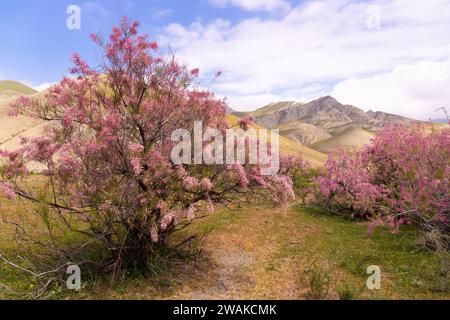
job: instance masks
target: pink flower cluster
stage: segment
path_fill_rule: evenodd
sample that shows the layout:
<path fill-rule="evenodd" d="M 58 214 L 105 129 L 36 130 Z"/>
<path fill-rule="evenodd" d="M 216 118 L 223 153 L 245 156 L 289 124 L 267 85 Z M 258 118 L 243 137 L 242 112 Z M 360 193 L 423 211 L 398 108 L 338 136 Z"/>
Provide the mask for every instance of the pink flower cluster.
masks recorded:
<path fill-rule="evenodd" d="M 2 195 L 8 198 L 8 199 L 12 199 L 16 197 L 16 193 L 14 191 L 13 186 L 9 183 L 0 183 L 0 195 Z"/>
<path fill-rule="evenodd" d="M 38 97 L 20 99 L 14 106 L 16 112 L 58 124 L 48 126 L 44 136 L 31 139 L 24 139 L 22 149 L 12 152 L 1 151 L 0 155 L 9 159 L 0 169 L 0 180 L 1 192 L 9 196 L 21 187 L 19 178 L 27 173 L 27 163 L 34 162 L 45 168 L 41 173 L 53 181 L 54 193 L 50 198 L 57 203 L 59 210 L 70 210 L 74 212 L 83 212 L 83 220 L 92 222 L 92 231 L 102 238 L 104 230 L 115 230 L 120 226 L 131 232 L 136 239 L 148 239 L 150 244 L 163 241 L 175 228 L 178 223 L 195 219 L 199 204 L 204 202 L 212 213 L 214 204 L 225 203 L 230 194 L 239 195 L 254 188 L 262 188 L 272 193 L 276 202 L 285 202 L 293 196 L 290 180 L 286 177 L 263 177 L 257 165 L 209 165 L 175 166 L 171 160 L 172 143 L 171 136 L 173 131 L 182 128 L 193 128 L 194 121 L 202 121 L 204 128 L 211 127 L 225 131 L 229 126 L 226 120 L 226 105 L 224 100 L 217 100 L 212 92 L 200 90 L 192 83 L 199 74 L 199 69 L 189 70 L 174 59 L 156 55 L 158 44 L 148 41 L 147 35 L 138 35 L 138 23 L 123 19 L 106 40 L 96 34 L 90 37 L 104 52 L 104 63 L 96 68 L 91 67 L 77 54 L 73 55 L 74 66 L 70 71 L 77 77 L 67 78 Z M 239 125 L 246 130 L 253 118 L 240 119 Z M 26 198 L 39 202 L 38 195 L 30 192 Z M 116 247 L 120 247 L 124 240 L 118 234 Z M 54 208 L 55 203 L 51 203 L 49 208 Z"/>
<path fill-rule="evenodd" d="M 342 151 L 330 158 L 322 174 L 317 180 L 318 196 L 322 203 L 339 211 L 350 210 L 352 214 L 375 218 L 381 216 L 387 217 L 386 223 L 393 227 L 407 223 L 419 223 L 420 219 L 424 221 L 441 221 L 448 226 L 450 219 L 450 128 L 431 129 L 423 125 L 415 125 L 407 127 L 396 125 L 385 129 L 378 133 L 371 143 L 358 153 L 353 154 Z"/>
<path fill-rule="evenodd" d="M 246 116 L 248 117 L 240 118 L 238 121 L 238 123 L 239 127 L 245 131 L 247 131 L 250 127 L 251 124 L 254 123 L 255 120 L 253 116 Z"/>

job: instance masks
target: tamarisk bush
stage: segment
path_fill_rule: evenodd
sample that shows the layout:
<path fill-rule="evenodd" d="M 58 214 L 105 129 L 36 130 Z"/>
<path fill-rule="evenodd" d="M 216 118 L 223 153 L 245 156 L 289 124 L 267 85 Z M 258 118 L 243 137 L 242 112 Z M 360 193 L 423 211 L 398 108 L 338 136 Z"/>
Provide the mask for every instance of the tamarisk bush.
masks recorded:
<path fill-rule="evenodd" d="M 224 132 L 228 127 L 225 102 L 215 98 L 211 92 L 198 89 L 194 82 L 200 71 L 180 65 L 172 58 L 157 56 L 158 45 L 137 32 L 138 24 L 124 18 L 106 40 L 94 34 L 90 38 L 104 50 L 104 64 L 92 69 L 77 53 L 73 55 L 74 66 L 71 70 L 74 78 L 66 78 L 40 96 L 31 98 L 23 97 L 14 106 L 14 113 L 45 120 L 49 123 L 44 136 L 30 139 L 23 138 L 23 146 L 17 151 L 2 151 L 0 155 L 9 160 L 1 167 L 0 192 L 9 197 L 19 197 L 35 205 L 39 214 L 45 218 L 48 235 L 54 237 L 51 221 L 84 239 L 78 250 L 66 250 L 52 238 L 40 243 L 54 256 L 58 256 L 59 265 L 67 263 L 94 263 L 98 270 L 118 272 L 133 267 L 146 267 L 153 252 L 160 246 L 164 246 L 169 235 L 194 220 L 203 204 L 212 212 L 214 204 L 227 204 L 234 199 L 257 188 L 276 195 L 276 201 L 285 201 L 293 193 L 290 178 L 282 176 L 262 176 L 258 165 L 241 164 L 187 165 L 174 165 L 170 157 L 173 145 L 171 133 L 177 129 L 192 129 L 194 121 L 201 121 L 204 128 L 217 128 Z M 45 179 L 40 191 L 27 187 L 28 163 L 38 164 Z M 94 244 L 108 253 L 99 260 L 92 261 L 81 255 L 81 249 Z M 23 232 L 24 239 L 30 233 Z"/>
<path fill-rule="evenodd" d="M 377 201 L 383 199 L 383 188 L 375 184 L 366 164 L 366 160 L 361 153 L 353 154 L 340 149 L 336 154 L 332 155 L 327 162 L 321 175 L 316 179 L 317 187 L 317 192 L 316 197 L 320 204 L 336 214 L 341 215 L 348 213 L 355 217 L 369 218 L 377 214 Z"/>
<path fill-rule="evenodd" d="M 359 152 L 352 154 L 342 151 L 329 159 L 323 174 L 316 180 L 318 200 L 336 213 L 349 212 L 353 215 L 372 219 L 374 224 L 383 221 L 394 229 L 403 224 L 415 224 L 434 248 L 441 246 L 448 249 L 450 230 L 449 224 L 450 218 L 450 131 L 448 127 L 437 129 L 430 129 L 423 125 L 414 125 L 407 127 L 397 125 L 385 129 L 378 133 L 371 143 Z"/>
<path fill-rule="evenodd" d="M 295 195 L 305 204 L 307 196 L 312 193 L 313 189 L 313 185 L 314 181 L 318 174 L 319 170 L 312 167 L 310 163 L 303 158 L 302 155 L 282 155 L 280 158 L 280 169 L 279 173 L 283 175 L 288 176 L 292 181 L 293 186 Z"/>

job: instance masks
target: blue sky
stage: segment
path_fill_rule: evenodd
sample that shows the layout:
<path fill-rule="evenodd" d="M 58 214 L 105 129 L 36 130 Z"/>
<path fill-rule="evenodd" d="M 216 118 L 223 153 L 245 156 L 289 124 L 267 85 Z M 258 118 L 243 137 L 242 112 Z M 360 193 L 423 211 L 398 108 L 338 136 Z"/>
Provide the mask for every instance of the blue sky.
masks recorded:
<path fill-rule="evenodd" d="M 70 0 L 18 0 L 0 2 L 0 79 L 14 79 L 42 89 L 66 76 L 71 54 L 76 51 L 93 64 L 100 59 L 100 53 L 87 36 L 94 31 L 107 34 L 123 15 L 141 22 L 141 30 L 160 42 L 162 48 L 172 47 L 181 61 L 201 68 L 203 83 L 208 83 L 216 70 L 223 70 L 223 75 L 213 88 L 219 96 L 226 96 L 231 107 L 240 110 L 255 109 L 273 101 L 286 100 L 304 101 L 330 94 L 342 101 L 367 109 L 376 109 L 424 119 L 435 116 L 433 110 L 450 103 L 450 0 L 325 0 L 190 0 L 127 0 L 80 1 Z M 81 30 L 70 30 L 65 26 L 68 15 L 65 11 L 69 5 L 78 5 L 81 9 Z"/>
<path fill-rule="evenodd" d="M 117 23 L 122 16 L 127 16 L 142 23 L 141 31 L 148 33 L 156 37 L 161 28 L 168 24 L 175 22 L 187 25 L 194 21 L 210 21 L 222 17 L 234 22 L 247 17 L 253 14 L 234 7 L 224 10 L 206 0 L 195 1 L 177 0 L 153 0 L 149 1 L 141 0 L 130 1 L 112 0 L 103 1 L 45 0 L 19 0 L 15 1 L 0 1 L 0 36 L 2 40 L 2 48 L 0 52 L 0 75 L 23 80 L 35 85 L 49 81 L 56 81 L 64 75 L 69 67 L 71 54 L 75 51 L 79 52 L 82 56 L 94 62 L 98 52 L 88 37 L 90 33 L 97 32 L 108 33 L 112 26 Z M 66 8 L 73 3 L 81 8 L 81 30 L 70 30 L 66 28 L 66 20 L 69 16 L 66 12 Z"/>

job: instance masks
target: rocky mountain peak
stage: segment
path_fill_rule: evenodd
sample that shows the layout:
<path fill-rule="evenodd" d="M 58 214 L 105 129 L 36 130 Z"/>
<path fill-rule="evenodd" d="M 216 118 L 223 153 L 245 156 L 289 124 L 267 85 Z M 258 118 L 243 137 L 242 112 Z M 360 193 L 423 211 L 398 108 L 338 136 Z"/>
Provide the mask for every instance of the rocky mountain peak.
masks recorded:
<path fill-rule="evenodd" d="M 251 113 L 255 118 L 257 123 L 267 128 L 278 128 L 294 140 L 307 144 L 313 143 L 329 136 L 334 136 L 346 131 L 348 136 L 358 131 L 355 129 L 371 132 L 377 131 L 387 124 L 395 122 L 408 122 L 412 120 L 399 116 L 377 111 L 378 112 L 370 111 L 366 112 L 359 108 L 351 105 L 342 104 L 333 97 L 328 95 L 303 104 L 293 101 L 287 101 L 272 103 Z M 350 133 L 349 129 L 353 129 Z"/>

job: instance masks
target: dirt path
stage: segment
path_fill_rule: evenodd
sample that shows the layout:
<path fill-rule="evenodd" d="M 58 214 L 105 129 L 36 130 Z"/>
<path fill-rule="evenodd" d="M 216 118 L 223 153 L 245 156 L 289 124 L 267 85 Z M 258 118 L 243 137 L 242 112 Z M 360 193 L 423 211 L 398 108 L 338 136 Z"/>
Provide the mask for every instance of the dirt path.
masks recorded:
<path fill-rule="evenodd" d="M 196 300 L 223 299 L 304 299 L 309 288 L 300 278 L 303 271 L 292 257 L 285 257 L 282 251 L 287 242 L 293 245 L 301 245 L 302 239 L 314 231 L 314 227 L 308 225 L 303 228 L 293 228 L 289 226 L 292 215 L 299 213 L 292 209 L 255 208 L 236 212 L 232 222 L 220 220 L 222 227 L 218 230 L 212 231 L 205 242 L 201 255 L 197 261 L 192 261 L 176 268 L 176 272 L 167 281 L 167 286 L 160 282 L 143 285 L 139 284 L 139 288 L 132 286 L 123 289 L 127 296 L 140 299 L 158 298 L 167 299 L 192 299 Z M 110 291 L 105 295 L 110 298 L 118 295 L 114 291 Z M 224 217 L 230 214 L 229 211 Z"/>
<path fill-rule="evenodd" d="M 254 212 L 242 212 L 244 223 L 230 225 L 224 230 L 212 234 L 205 247 L 203 264 L 209 263 L 213 266 L 204 280 L 194 287 L 187 286 L 177 294 L 179 298 L 196 299 L 262 299 L 266 298 L 297 299 L 304 295 L 304 290 L 299 283 L 298 271 L 290 259 L 285 259 L 281 265 L 274 265 L 274 260 L 280 249 L 276 237 L 271 229 L 276 228 L 288 228 L 283 223 L 283 217 L 293 212 L 283 210 L 277 211 L 266 209 L 261 209 Z"/>
<path fill-rule="evenodd" d="M 372 238 L 367 238 L 365 226 L 339 218 L 312 214 L 295 208 L 283 209 L 268 207 L 249 207 L 238 211 L 223 210 L 193 224 L 183 237 L 196 233 L 200 235 L 210 234 L 204 244 L 202 252 L 198 257 L 171 267 L 169 271 L 162 276 L 128 280 L 121 286 L 113 288 L 102 287 L 79 298 L 132 299 L 166 299 L 219 300 L 240 299 L 249 300 L 270 299 L 283 299 L 294 300 L 310 298 L 337 299 L 342 297 L 383 299 L 409 297 L 422 298 L 428 296 L 428 292 L 417 288 L 414 282 L 407 283 L 408 277 L 406 272 L 416 277 L 429 257 L 411 253 L 413 246 L 404 242 L 403 247 L 399 246 L 400 236 L 384 231 Z M 383 271 L 383 284 L 381 290 L 363 290 L 367 277 L 365 267 L 375 263 L 380 265 Z"/>

